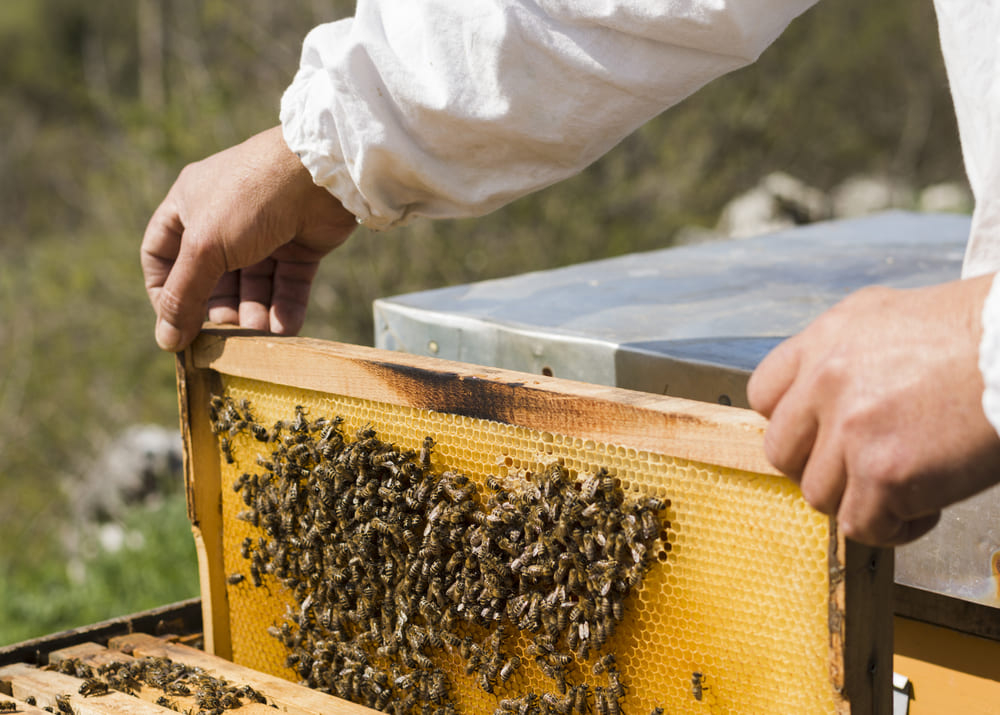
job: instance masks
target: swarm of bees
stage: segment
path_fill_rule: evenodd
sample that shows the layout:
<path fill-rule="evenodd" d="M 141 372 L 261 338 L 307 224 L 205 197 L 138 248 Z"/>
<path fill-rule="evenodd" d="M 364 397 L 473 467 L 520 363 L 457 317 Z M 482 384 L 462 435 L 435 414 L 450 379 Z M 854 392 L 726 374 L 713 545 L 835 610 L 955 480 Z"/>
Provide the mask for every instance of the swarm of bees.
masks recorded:
<path fill-rule="evenodd" d="M 96 696 L 115 690 L 134 696 L 144 685 L 164 692 L 155 703 L 178 712 L 196 712 L 200 715 L 220 715 L 225 711 L 238 709 L 245 702 L 266 703 L 266 698 L 250 686 L 237 686 L 210 675 L 200 668 L 179 663 L 163 657 L 148 657 L 125 661 L 114 661 L 95 667 L 74 658 L 62 660 L 50 669 L 85 680 L 78 691 L 83 696 Z M 183 709 L 170 697 L 193 697 L 197 710 Z"/>
<path fill-rule="evenodd" d="M 435 655 L 459 656 L 465 671 L 488 694 L 505 688 L 527 664 L 512 649 L 520 633 L 528 638 L 527 656 L 552 683 L 553 692 L 498 699 L 497 714 L 620 715 L 625 689 L 613 656 L 603 650 L 624 616 L 625 600 L 648 569 L 653 542 L 660 536 L 662 499 L 626 499 L 618 481 L 602 469 L 578 481 L 559 464 L 549 465 L 527 480 L 487 479 L 484 491 L 460 472 L 431 470 L 432 438 L 427 436 L 418 452 L 380 440 L 372 427 L 361 428 L 351 441 L 344 435 L 341 418 L 310 420 L 301 406 L 292 418 L 267 429 L 254 420 L 249 403 L 216 396 L 211 401 L 210 416 L 227 462 L 234 463 L 232 440 L 242 433 L 261 443 L 256 469 L 242 473 L 232 486 L 246 506 L 236 517 L 258 528 L 261 535 L 244 539 L 240 549 L 250 575 L 232 574 L 227 582 L 262 587 L 268 574 L 292 592 L 296 605 L 268 632 L 288 648 L 287 663 L 308 686 L 396 715 L 423 712 L 454 713 L 449 679 Z M 581 674 L 592 659 L 592 672 L 607 684 L 590 687 Z"/>

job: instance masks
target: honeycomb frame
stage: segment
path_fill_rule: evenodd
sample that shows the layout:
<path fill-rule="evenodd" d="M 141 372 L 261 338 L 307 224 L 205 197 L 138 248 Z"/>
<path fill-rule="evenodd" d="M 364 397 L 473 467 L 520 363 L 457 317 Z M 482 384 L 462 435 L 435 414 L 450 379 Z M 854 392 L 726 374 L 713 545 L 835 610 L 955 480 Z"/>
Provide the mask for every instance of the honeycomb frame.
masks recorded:
<path fill-rule="evenodd" d="M 643 617 L 616 635 L 609 647 L 626 654 L 622 672 L 630 686 L 621 712 L 756 712 L 890 712 L 892 553 L 844 541 L 830 520 L 808 509 L 795 487 L 769 466 L 762 452 L 763 420 L 751 411 L 315 340 L 255 336 L 224 329 L 206 331 L 178 361 L 178 387 L 185 446 L 188 507 L 198 549 L 207 651 L 265 671 L 293 677 L 269 648 L 265 631 L 285 609 L 283 595 L 225 581 L 238 566 L 233 555 L 248 526 L 234 519 L 233 475 L 207 422 L 209 395 L 225 393 L 258 403 L 262 422 L 288 417 L 298 403 L 319 414 L 345 415 L 348 435 L 363 424 L 372 424 L 382 438 L 413 449 L 428 432 L 440 443 L 435 466 L 459 469 L 482 482 L 491 471 L 520 476 L 555 458 L 576 474 L 602 466 L 611 468 L 629 492 L 670 498 L 670 531 L 635 600 Z M 490 712 L 505 693 L 490 696 L 459 685 L 456 689 L 460 712 Z M 237 461 L 253 459 L 251 443 L 233 445 Z M 511 685 L 535 687 L 539 679 L 528 672 Z M 468 448 L 469 434 L 488 444 L 478 452 Z M 736 502 L 738 508 L 717 515 L 712 505 Z M 773 623 L 774 628 L 757 634 L 757 624 Z"/>

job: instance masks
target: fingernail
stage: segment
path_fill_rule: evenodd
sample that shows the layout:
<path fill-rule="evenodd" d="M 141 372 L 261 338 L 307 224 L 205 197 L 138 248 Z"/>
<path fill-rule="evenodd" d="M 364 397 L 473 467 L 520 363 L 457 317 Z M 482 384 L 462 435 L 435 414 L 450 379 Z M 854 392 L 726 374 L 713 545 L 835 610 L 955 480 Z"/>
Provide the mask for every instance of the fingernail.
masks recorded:
<path fill-rule="evenodd" d="M 176 352 L 180 349 L 181 343 L 181 333 L 175 326 L 161 319 L 157 324 L 155 334 L 157 344 L 163 351 Z"/>

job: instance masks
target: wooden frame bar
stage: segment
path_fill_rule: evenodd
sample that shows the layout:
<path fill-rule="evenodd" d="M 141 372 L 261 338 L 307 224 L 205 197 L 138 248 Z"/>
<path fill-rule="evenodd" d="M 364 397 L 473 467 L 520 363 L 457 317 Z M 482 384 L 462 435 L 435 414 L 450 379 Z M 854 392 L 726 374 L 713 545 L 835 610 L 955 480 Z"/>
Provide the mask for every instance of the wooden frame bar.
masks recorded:
<path fill-rule="evenodd" d="M 483 419 L 554 433 L 568 434 L 719 466 L 768 475 L 778 474 L 763 455 L 764 418 L 747 410 L 552 378 L 308 339 L 261 336 L 237 330 L 208 328 L 178 360 L 178 383 L 184 436 L 189 512 L 197 542 L 201 574 L 206 651 L 228 657 L 228 614 L 221 562 L 221 512 L 217 448 L 204 411 L 191 405 L 204 405 L 223 374 L 287 386 Z M 837 713 L 891 713 L 892 641 L 892 552 L 845 541 L 831 522 L 829 556 L 830 582 L 829 617 L 831 686 L 837 694 Z"/>

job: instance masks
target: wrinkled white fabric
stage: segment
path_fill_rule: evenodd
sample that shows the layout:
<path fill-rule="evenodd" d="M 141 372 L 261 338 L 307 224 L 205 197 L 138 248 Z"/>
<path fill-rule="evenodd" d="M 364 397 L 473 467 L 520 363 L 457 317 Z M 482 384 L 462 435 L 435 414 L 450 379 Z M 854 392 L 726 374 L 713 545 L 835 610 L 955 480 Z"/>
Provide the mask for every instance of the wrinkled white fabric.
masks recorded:
<path fill-rule="evenodd" d="M 942 46 L 959 126 L 964 162 L 975 201 L 975 205 L 963 271 L 965 277 L 994 273 L 1000 269 L 1000 4 L 989 0 L 935 0 Z M 1000 433 L 1000 281 L 994 279 L 989 296 L 982 309 L 983 335 L 980 346 L 979 365 L 985 384 L 983 408 L 992 425 Z"/>
<path fill-rule="evenodd" d="M 935 0 L 941 42 L 959 126 L 964 162 L 975 202 L 972 226 L 962 274 L 967 277 L 998 271 L 1000 267 L 1000 4 L 989 0 Z"/>
<path fill-rule="evenodd" d="M 305 39 L 300 68 L 282 100 L 281 118 L 285 139 L 320 185 L 327 187 L 365 225 L 381 230 L 415 216 L 458 217 L 484 214 L 506 203 L 579 172 L 652 117 L 720 75 L 754 61 L 793 19 L 816 0 L 450 0 L 359 0 L 354 18 L 316 27 Z"/>

